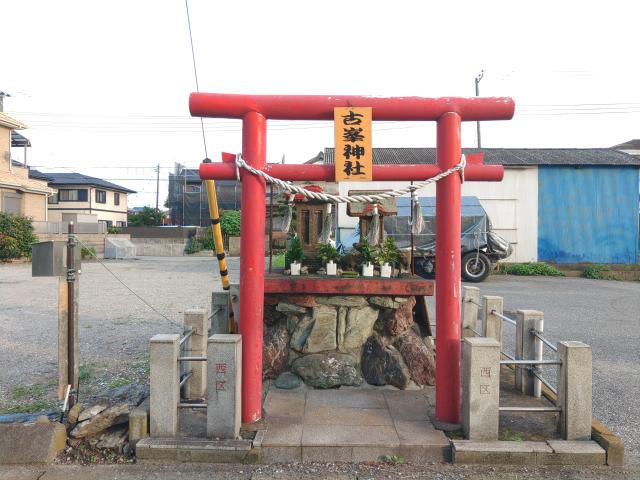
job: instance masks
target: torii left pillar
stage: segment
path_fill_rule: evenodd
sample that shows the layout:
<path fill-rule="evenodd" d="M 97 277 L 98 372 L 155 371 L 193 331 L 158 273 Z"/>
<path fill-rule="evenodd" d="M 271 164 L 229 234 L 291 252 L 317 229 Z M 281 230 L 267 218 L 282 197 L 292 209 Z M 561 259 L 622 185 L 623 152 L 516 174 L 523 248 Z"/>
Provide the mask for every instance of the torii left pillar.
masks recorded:
<path fill-rule="evenodd" d="M 243 159 L 251 166 L 283 180 L 296 181 L 336 181 L 333 165 L 266 165 L 266 118 L 282 120 L 333 120 L 333 108 L 351 106 L 372 107 L 374 120 L 409 121 L 437 121 L 437 165 L 373 165 L 373 181 L 397 181 L 424 180 L 455 166 L 461 158 L 460 129 L 461 121 L 507 120 L 513 116 L 515 106 L 510 98 L 442 98 L 434 99 L 415 97 L 384 98 L 349 96 L 270 96 L 193 93 L 189 99 L 192 116 L 243 119 Z M 460 179 L 458 175 L 451 175 L 437 183 L 436 191 L 436 263 L 438 267 L 436 277 L 436 348 L 438 355 L 436 370 L 436 419 L 448 423 L 459 423 L 460 415 L 460 204 Z M 242 421 L 255 422 L 261 418 L 262 404 L 262 351 L 266 196 L 264 179 L 243 170 L 240 174 L 242 188 L 239 331 L 242 336 Z M 502 166 L 468 164 L 464 173 L 466 181 L 501 181 L 503 174 Z M 200 175 L 203 180 L 236 179 L 236 169 L 233 163 L 201 163 Z"/>

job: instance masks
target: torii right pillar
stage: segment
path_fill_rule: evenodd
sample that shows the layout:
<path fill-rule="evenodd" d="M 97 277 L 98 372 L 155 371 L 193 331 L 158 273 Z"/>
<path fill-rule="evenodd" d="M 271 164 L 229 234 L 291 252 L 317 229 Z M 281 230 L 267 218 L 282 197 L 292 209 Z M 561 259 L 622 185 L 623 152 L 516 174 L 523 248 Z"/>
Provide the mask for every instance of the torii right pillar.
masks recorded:
<path fill-rule="evenodd" d="M 334 107 L 372 107 L 374 121 L 437 121 L 437 165 L 373 165 L 373 181 L 420 181 L 434 176 L 458 164 L 461 158 L 460 126 L 462 121 L 508 120 L 514 114 L 514 102 L 508 98 L 448 98 L 333 96 L 259 95 L 243 95 L 204 93 L 193 93 L 190 98 L 190 111 L 193 116 L 239 119 L 243 120 L 243 157 L 247 164 L 282 180 L 295 181 L 335 181 L 334 165 L 266 164 L 266 144 L 267 120 L 332 120 Z M 436 380 L 436 419 L 445 423 L 459 423 L 460 416 L 461 288 L 460 253 L 461 245 L 461 175 L 453 174 L 439 181 L 436 188 L 436 341 L 437 357 Z M 242 420 L 255 423 L 262 416 L 262 338 L 264 285 L 265 181 L 243 169 L 240 173 L 242 184 L 240 283 L 240 308 L 239 329 L 242 336 Z M 464 179 L 471 181 L 501 181 L 503 173 L 502 166 L 483 165 L 468 158 Z M 230 180 L 238 178 L 235 163 L 201 163 L 200 175 L 203 180 Z"/>

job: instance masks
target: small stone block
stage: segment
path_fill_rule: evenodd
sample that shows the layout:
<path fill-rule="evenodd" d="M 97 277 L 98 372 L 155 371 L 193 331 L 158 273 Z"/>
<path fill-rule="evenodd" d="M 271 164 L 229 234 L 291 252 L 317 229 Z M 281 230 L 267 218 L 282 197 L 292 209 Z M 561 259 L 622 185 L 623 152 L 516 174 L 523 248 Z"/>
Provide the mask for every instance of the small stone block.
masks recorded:
<path fill-rule="evenodd" d="M 524 465 L 533 465 L 538 464 L 538 457 L 552 454 L 553 450 L 544 442 L 536 442 L 526 441 L 522 442 L 500 441 L 479 442 L 467 440 L 453 440 L 453 463 L 468 464 L 501 464 Z"/>
<path fill-rule="evenodd" d="M 63 424 L 55 422 L 37 423 L 28 425 L 20 424 L 0 424 L 0 464 L 49 464 L 66 446 L 66 430 Z"/>
<path fill-rule="evenodd" d="M 242 352 L 241 335 L 215 334 L 209 338 L 207 352 L 208 363 L 207 376 L 207 395 L 208 399 L 207 418 L 207 437 L 234 439 L 238 438 L 241 424 L 241 386 Z"/>
<path fill-rule="evenodd" d="M 129 442 L 134 445 L 141 439 L 149 437 L 148 417 L 149 419 L 149 398 L 139 406 L 132 411 L 129 416 Z"/>
<path fill-rule="evenodd" d="M 242 463 L 247 456 L 251 449 L 251 440 L 210 440 L 198 438 L 163 439 L 147 438 L 139 441 L 136 447 L 136 459 L 143 463 L 151 462 L 204 463 Z"/>
<path fill-rule="evenodd" d="M 607 465 L 612 466 L 620 466 L 624 465 L 624 442 L 617 436 L 610 431 L 597 420 L 592 420 L 592 437 L 599 445 L 605 449 Z"/>
<path fill-rule="evenodd" d="M 550 465 L 603 465 L 606 461 L 606 452 L 597 442 L 591 441 L 576 441 L 554 440 L 548 440 L 547 443 L 553 450 L 553 455 L 545 455 L 542 459 L 545 464 Z"/>

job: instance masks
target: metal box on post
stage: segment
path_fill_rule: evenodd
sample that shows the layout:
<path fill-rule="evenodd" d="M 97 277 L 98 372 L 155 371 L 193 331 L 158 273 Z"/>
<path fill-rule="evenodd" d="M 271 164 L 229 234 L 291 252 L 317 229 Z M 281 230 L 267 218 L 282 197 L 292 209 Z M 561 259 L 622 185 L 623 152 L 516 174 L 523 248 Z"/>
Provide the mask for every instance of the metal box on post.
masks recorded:
<path fill-rule="evenodd" d="M 63 241 L 47 241 L 32 244 L 32 277 L 66 276 L 67 272 L 66 262 L 67 256 L 67 242 Z M 79 270 L 81 265 L 81 246 L 78 244 L 74 247 L 75 265 L 76 270 Z"/>

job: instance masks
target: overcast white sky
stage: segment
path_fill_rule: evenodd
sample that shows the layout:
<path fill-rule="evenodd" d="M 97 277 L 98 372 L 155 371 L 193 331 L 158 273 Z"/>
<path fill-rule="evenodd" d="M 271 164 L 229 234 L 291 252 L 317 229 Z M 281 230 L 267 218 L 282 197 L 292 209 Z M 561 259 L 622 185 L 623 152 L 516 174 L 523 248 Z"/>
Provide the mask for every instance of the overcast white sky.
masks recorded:
<path fill-rule="evenodd" d="M 392 1 L 231 1 L 189 0 L 200 88 L 204 92 L 243 93 L 463 96 L 474 96 L 474 78 L 483 68 L 486 73 L 480 84 L 482 96 L 513 96 L 517 106 L 514 121 L 482 123 L 482 139 L 484 147 L 608 147 L 640 136 L 640 63 L 638 59 L 638 12 L 636 2 Z M 195 167 L 204 156 L 199 120 L 188 117 L 188 94 L 195 89 L 184 0 L 138 0 L 80 1 L 22 0 L 2 2 L 0 10 L 0 44 L 3 48 L 0 65 L 0 89 L 13 95 L 5 100 L 5 111 L 31 127 L 22 132 L 34 143 L 28 154 L 28 164 L 102 177 L 141 192 L 129 198 L 132 206 L 155 205 L 155 165 L 162 165 L 160 203 L 166 198 L 167 174 L 176 162 Z M 333 128 L 330 122 L 269 122 L 268 160 L 298 163 L 333 145 Z M 434 125 L 381 122 L 374 127 L 373 147 L 435 146 Z M 208 154 L 216 161 L 221 151 L 240 152 L 240 123 L 228 120 L 206 120 Z M 463 125 L 463 146 L 475 146 L 475 123 Z M 15 151 L 14 158 L 22 160 L 22 151 Z"/>

